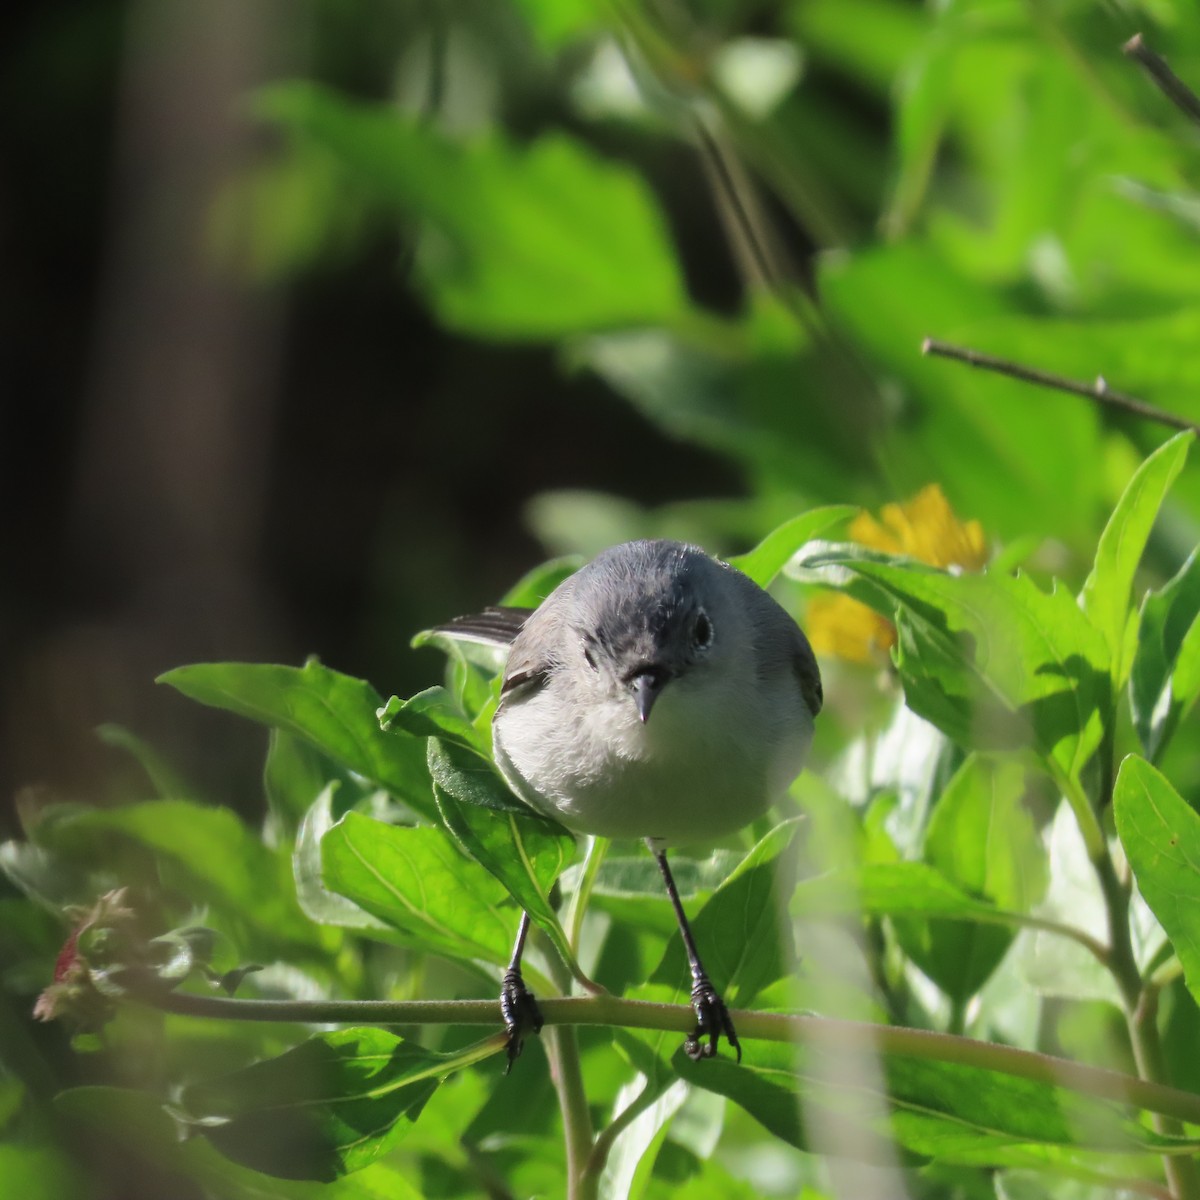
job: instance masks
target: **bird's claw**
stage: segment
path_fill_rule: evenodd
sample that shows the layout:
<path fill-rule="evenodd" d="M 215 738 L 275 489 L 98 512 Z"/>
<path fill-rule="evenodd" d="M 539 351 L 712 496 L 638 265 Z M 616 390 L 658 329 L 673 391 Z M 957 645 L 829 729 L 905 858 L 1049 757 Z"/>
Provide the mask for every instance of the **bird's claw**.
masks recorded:
<path fill-rule="evenodd" d="M 684 1049 L 689 1058 L 698 1061 L 716 1056 L 720 1036 L 724 1034 L 729 1044 L 735 1050 L 739 1064 L 742 1056 L 741 1047 L 728 1009 L 708 978 L 702 975 L 695 982 L 691 991 L 691 1004 L 697 1018 L 697 1027 L 685 1040 Z"/>
<path fill-rule="evenodd" d="M 526 987 L 519 970 L 510 969 L 504 974 L 500 1002 L 501 1010 L 507 1034 L 506 1052 L 507 1058 L 505 1074 L 509 1073 L 517 1057 L 521 1054 L 526 1036 L 530 1033 L 539 1034 L 543 1024 L 543 1018 L 534 996 Z"/>

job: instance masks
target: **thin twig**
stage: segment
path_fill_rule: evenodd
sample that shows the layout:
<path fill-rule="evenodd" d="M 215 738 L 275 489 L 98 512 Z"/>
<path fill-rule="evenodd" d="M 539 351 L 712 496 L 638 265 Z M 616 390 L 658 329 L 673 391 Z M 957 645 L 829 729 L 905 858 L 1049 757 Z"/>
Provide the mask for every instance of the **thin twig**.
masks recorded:
<path fill-rule="evenodd" d="M 1085 397 L 1117 411 L 1130 414 L 1174 428 L 1200 433 L 1200 425 L 1124 393 L 1112 390 L 1102 375 L 1091 383 L 1082 382 L 928 337 L 922 342 L 922 354 L 947 358 L 1036 385 Z"/>
<path fill-rule="evenodd" d="M 1122 52 L 1142 66 L 1154 83 L 1173 104 L 1193 121 L 1200 124 L 1200 98 L 1170 68 L 1165 59 L 1146 44 L 1141 33 L 1137 33 L 1122 46 Z"/>

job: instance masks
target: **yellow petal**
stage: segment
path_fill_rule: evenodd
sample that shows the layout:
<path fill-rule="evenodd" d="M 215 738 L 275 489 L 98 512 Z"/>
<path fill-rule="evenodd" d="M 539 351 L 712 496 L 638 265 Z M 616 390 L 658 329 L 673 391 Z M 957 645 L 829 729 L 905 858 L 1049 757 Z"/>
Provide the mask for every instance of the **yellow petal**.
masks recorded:
<path fill-rule="evenodd" d="M 941 568 L 955 567 L 969 571 L 980 570 L 987 562 L 987 544 L 981 524 L 976 519 L 963 523 L 955 514 L 939 485 L 935 483 L 927 486 L 904 504 L 892 503 L 883 506 L 879 521 L 864 511 L 850 524 L 850 539 L 863 545 L 890 553 L 908 556 Z"/>
<path fill-rule="evenodd" d="M 844 594 L 819 595 L 809 603 L 805 622 L 810 642 L 816 654 L 837 657 L 850 662 L 878 665 L 887 660 L 887 652 L 896 640 L 895 630 L 892 624 L 869 607 Z"/>
<path fill-rule="evenodd" d="M 866 547 L 913 558 L 936 567 L 978 572 L 987 562 L 988 547 L 981 524 L 976 519 L 963 523 L 955 514 L 938 483 L 927 485 L 907 502 L 885 504 L 878 519 L 864 510 L 854 518 L 848 532 L 851 540 Z M 892 623 L 845 594 L 828 594 L 814 599 L 809 605 L 806 622 L 812 647 L 818 654 L 829 655 L 860 664 L 880 664 L 897 639 Z"/>

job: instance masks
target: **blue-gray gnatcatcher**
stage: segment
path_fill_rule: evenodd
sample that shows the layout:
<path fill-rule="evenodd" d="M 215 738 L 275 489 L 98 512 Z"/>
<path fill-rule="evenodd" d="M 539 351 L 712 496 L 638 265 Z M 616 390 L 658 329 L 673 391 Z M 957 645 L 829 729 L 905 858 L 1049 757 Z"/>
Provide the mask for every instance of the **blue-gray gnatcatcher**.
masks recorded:
<path fill-rule="evenodd" d="M 581 834 L 645 839 L 656 858 L 676 912 L 693 977 L 692 1002 L 698 1024 L 684 1046 L 694 1059 L 713 1055 L 722 1032 L 741 1057 L 731 1017 L 702 966 L 666 860 L 666 845 L 718 837 L 750 823 L 784 792 L 803 766 L 823 696 L 818 668 L 807 639 L 783 608 L 751 579 L 693 546 L 659 539 L 626 543 L 609 549 L 557 587 L 536 610 L 492 609 L 441 628 L 452 636 L 511 644 L 493 724 L 494 759 L 513 791 L 531 807 Z M 540 1028 L 540 1015 L 520 976 L 520 961 L 529 922 L 524 916 L 500 1001 L 509 1033 L 509 1066 L 528 1031 Z"/>

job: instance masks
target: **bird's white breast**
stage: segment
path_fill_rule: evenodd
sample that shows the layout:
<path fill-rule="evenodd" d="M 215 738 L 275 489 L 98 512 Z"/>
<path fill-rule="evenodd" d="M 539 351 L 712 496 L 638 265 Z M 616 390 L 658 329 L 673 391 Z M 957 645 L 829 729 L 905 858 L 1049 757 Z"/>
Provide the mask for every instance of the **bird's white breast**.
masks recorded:
<path fill-rule="evenodd" d="M 812 720 L 794 693 L 773 698 L 758 690 L 746 695 L 729 695 L 727 683 L 714 697 L 701 680 L 684 679 L 667 685 L 646 724 L 640 720 L 628 696 L 617 695 L 582 705 L 551 686 L 504 705 L 493 724 L 496 760 L 512 787 L 527 803 L 578 832 L 610 837 L 655 837 L 667 844 L 716 838 L 743 826 L 759 816 L 785 789 L 801 768 L 811 738 Z"/>

